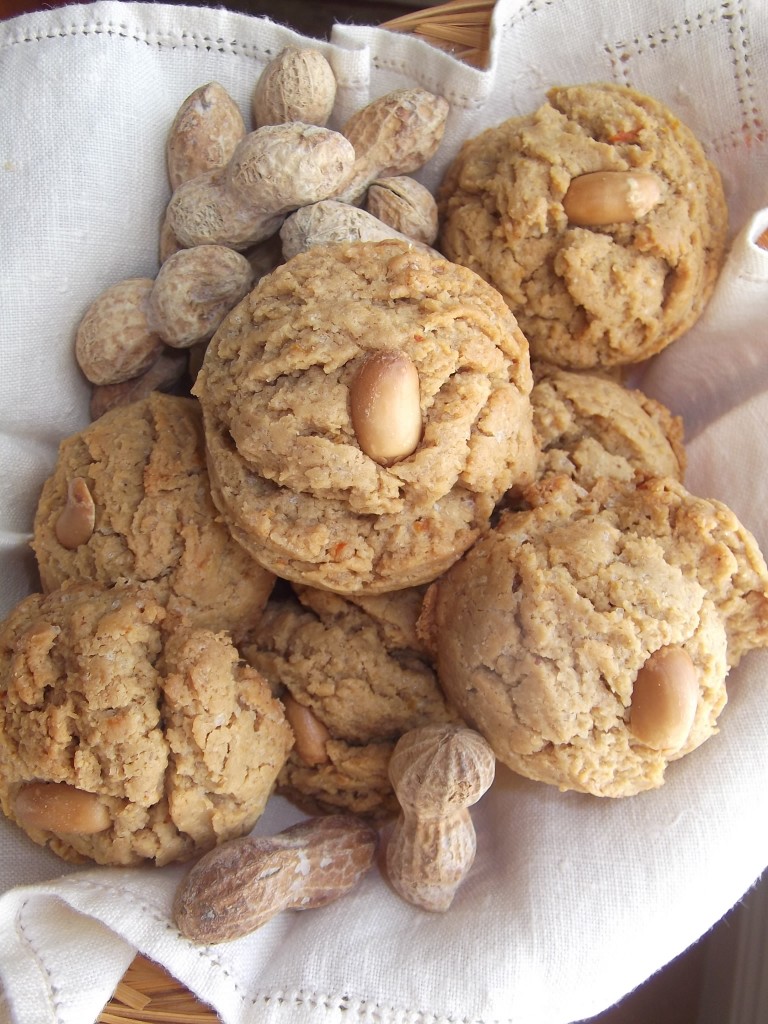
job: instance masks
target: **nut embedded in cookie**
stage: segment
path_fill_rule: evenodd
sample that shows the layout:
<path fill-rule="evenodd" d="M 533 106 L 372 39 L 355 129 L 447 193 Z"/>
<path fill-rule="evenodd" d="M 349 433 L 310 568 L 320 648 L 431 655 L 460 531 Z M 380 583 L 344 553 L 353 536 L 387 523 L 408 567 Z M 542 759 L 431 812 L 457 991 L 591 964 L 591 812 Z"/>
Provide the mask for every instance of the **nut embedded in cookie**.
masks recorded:
<path fill-rule="evenodd" d="M 155 393 L 146 398 L 112 410 L 61 443 L 55 468 L 42 487 L 36 512 L 32 542 L 44 591 L 50 592 L 68 581 L 90 579 L 109 584 L 119 580 L 156 581 L 165 594 L 169 622 L 230 631 L 237 639 L 261 613 L 276 578 L 242 550 L 221 521 L 211 497 L 200 408 L 193 399 Z"/>
<path fill-rule="evenodd" d="M 273 697 L 266 681 L 252 668 L 245 666 L 226 634 L 186 627 L 164 629 L 165 600 L 156 583 L 110 585 L 79 581 L 45 595 L 35 594 L 21 601 L 0 626 L 0 807 L 36 841 L 68 860 L 124 865 L 186 860 L 221 841 L 248 832 L 259 818 L 294 739 L 280 703 Z"/>
<path fill-rule="evenodd" d="M 437 195 L 442 227 L 437 245 L 449 258 L 475 270 L 503 294 L 530 343 L 533 357 L 571 370 L 634 364 L 662 350 L 696 322 L 711 294 L 724 257 L 727 226 L 727 208 L 720 176 L 693 132 L 663 103 L 627 87 L 606 82 L 551 88 L 544 104 L 531 114 L 512 118 L 466 141 L 445 174 Z"/>
<path fill-rule="evenodd" d="M 695 749 L 717 730 L 717 719 L 725 703 L 727 671 L 751 648 L 768 646 L 768 570 L 752 536 L 724 504 L 694 497 L 675 479 L 650 478 L 640 483 L 601 480 L 589 493 L 565 477 L 551 477 L 528 492 L 535 506 L 526 512 L 510 512 L 431 588 L 425 604 L 423 631 L 435 639 L 438 676 L 444 691 L 466 720 L 490 742 L 500 760 L 522 775 L 558 786 L 602 796 L 625 796 L 662 785 L 667 764 Z M 660 672 L 649 678 L 663 651 L 678 651 L 675 674 Z M 680 679 L 681 664 L 690 661 L 693 670 Z M 690 695 L 690 680 L 695 680 L 695 700 Z"/>
<path fill-rule="evenodd" d="M 537 456 L 530 401 L 532 382 L 527 342 L 499 294 L 471 271 L 401 242 L 390 240 L 376 243 L 339 243 L 300 253 L 265 278 L 229 316 L 211 342 L 194 389 L 202 404 L 213 498 L 236 539 L 264 566 L 284 579 L 341 593 L 373 593 L 399 590 L 435 579 L 488 527 L 494 507 L 506 490 L 532 480 Z M 419 388 L 406 374 L 407 393 L 394 395 L 398 432 L 397 450 L 381 452 L 377 446 L 388 425 L 379 416 L 385 406 L 357 401 L 361 368 L 385 352 L 401 353 L 403 363 L 414 368 Z M 374 384 L 397 385 L 396 376 L 381 373 Z"/>
<path fill-rule="evenodd" d="M 286 706 L 298 739 L 278 777 L 278 791 L 308 812 L 349 811 L 375 820 L 396 814 L 397 804 L 388 774 L 388 763 L 396 741 L 407 731 L 426 725 L 458 722 L 458 717 L 446 704 L 429 654 L 415 630 L 424 588 L 415 588 L 378 595 L 338 595 L 308 587 L 296 587 L 299 600 L 272 599 L 242 652 L 247 661 L 268 679 Z"/>

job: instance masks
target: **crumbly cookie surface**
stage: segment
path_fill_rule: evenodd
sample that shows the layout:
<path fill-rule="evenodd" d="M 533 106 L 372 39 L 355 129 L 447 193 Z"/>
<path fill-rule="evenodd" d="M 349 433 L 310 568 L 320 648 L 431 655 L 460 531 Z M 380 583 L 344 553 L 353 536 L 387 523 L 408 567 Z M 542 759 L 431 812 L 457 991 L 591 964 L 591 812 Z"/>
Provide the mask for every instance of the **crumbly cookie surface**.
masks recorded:
<path fill-rule="evenodd" d="M 107 585 L 84 581 L 23 600 L 0 626 L 0 804 L 7 817 L 16 820 L 15 803 L 25 784 L 36 782 L 62 783 L 96 796 L 108 812 L 108 827 L 93 834 L 54 831 L 21 823 L 32 839 L 67 859 L 121 865 L 185 860 L 223 840 L 247 832 L 258 819 L 294 738 L 283 711 L 262 676 L 243 663 L 226 634 L 188 627 L 164 631 L 165 603 L 155 584 Z"/>
<path fill-rule="evenodd" d="M 43 486 L 36 513 L 32 545 L 37 559 L 44 591 L 52 591 L 68 580 L 93 579 L 109 584 L 121 579 L 139 582 L 156 581 L 166 593 L 169 621 L 241 634 L 261 612 L 274 585 L 274 575 L 252 559 L 233 541 L 211 498 L 199 404 L 192 399 L 156 393 L 144 400 L 113 410 L 62 442 L 54 471 Z M 56 522 L 66 503 L 69 482 L 79 476 L 85 481 L 95 504 L 95 527 L 90 539 L 75 548 L 64 548 L 56 536 Z"/>
<path fill-rule="evenodd" d="M 538 367 L 535 375 L 536 381 L 531 396 L 535 428 L 542 450 L 538 474 L 540 478 L 554 474 L 566 474 L 586 488 L 592 487 L 601 476 L 631 481 L 636 473 L 646 476 L 668 476 L 682 481 L 686 463 L 682 420 L 671 413 L 666 407 L 635 389 L 630 389 L 615 381 L 588 373 L 576 373 L 555 368 Z"/>
<path fill-rule="evenodd" d="M 495 503 L 505 491 L 532 478 L 536 456 L 529 396 L 532 384 L 527 343 L 498 293 L 474 274 L 434 255 L 392 242 L 336 244 L 297 255 L 262 281 L 225 321 L 211 343 L 194 389 L 203 407 L 213 495 L 235 538 L 269 569 L 285 579 L 334 591 L 374 593 L 402 589 L 431 580 L 453 562 L 487 525 Z M 362 451 L 351 423 L 349 387 L 366 355 L 377 349 L 403 349 L 418 370 L 424 434 L 414 454 L 382 467 Z"/>
<path fill-rule="evenodd" d="M 604 796 L 626 796 L 661 785 L 668 762 L 693 750 L 716 731 L 717 718 L 726 700 L 725 676 L 747 649 L 768 644 L 768 571 L 752 537 L 725 506 L 691 496 L 676 480 L 658 478 L 635 485 L 604 481 L 588 493 L 564 476 L 543 483 L 536 507 L 509 515 L 431 588 L 425 607 L 425 631 L 434 639 L 440 684 L 465 718 L 485 735 L 501 761 L 523 775 L 568 789 Z M 634 679 L 652 652 L 670 644 L 684 647 L 698 671 L 700 692 L 694 721 L 685 746 L 673 752 L 653 749 L 632 737 L 630 715 Z"/>
<path fill-rule="evenodd" d="M 366 597 L 363 601 L 307 587 L 296 588 L 302 604 L 292 601 L 270 602 L 252 640 L 243 650 L 244 656 L 280 693 L 286 691 L 327 729 L 326 760 L 309 766 L 302 759 L 298 741 L 279 777 L 279 790 L 302 806 L 328 810 L 341 808 L 375 817 L 395 813 L 397 805 L 387 773 L 387 762 L 395 741 L 406 731 L 429 723 L 457 720 L 438 685 L 432 661 L 415 629 L 422 599 L 422 588 Z"/>
<path fill-rule="evenodd" d="M 504 296 L 531 345 L 532 356 L 566 368 L 586 369 L 636 363 L 661 350 L 695 322 L 711 293 L 723 259 L 728 213 L 719 175 L 690 130 L 661 102 L 621 85 L 596 83 L 551 89 L 539 110 L 490 128 L 465 143 L 445 175 L 438 195 L 441 220 L 440 248 L 451 259 L 470 267 L 494 284 Z M 635 221 L 586 228 L 569 222 L 562 203 L 572 179 L 596 171 L 652 171 L 663 188 L 658 205 Z"/>

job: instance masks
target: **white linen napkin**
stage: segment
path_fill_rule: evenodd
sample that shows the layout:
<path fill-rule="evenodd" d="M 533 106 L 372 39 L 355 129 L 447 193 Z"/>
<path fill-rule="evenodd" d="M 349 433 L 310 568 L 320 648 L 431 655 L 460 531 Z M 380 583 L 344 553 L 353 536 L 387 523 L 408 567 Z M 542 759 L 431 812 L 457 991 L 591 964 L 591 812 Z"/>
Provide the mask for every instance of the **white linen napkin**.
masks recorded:
<path fill-rule="evenodd" d="M 752 652 L 732 674 L 720 734 L 671 768 L 663 788 L 619 802 L 563 793 L 503 771 L 475 811 L 479 855 L 448 914 L 424 913 L 399 901 L 375 869 L 343 900 L 311 913 L 286 912 L 243 940 L 211 948 L 194 947 L 178 936 L 169 917 L 170 901 L 184 868 L 121 870 L 71 867 L 30 842 L 14 825 L 0 820 L 0 1023 L 91 1024 L 139 949 L 216 1009 L 225 1024 L 502 1024 L 569 1024 L 613 1004 L 701 936 L 744 895 L 768 865 L 768 652 Z M 106 1 L 17 17 L 0 27 L 0 616 L 36 585 L 28 538 L 38 491 L 55 462 L 58 441 L 87 424 L 87 389 L 72 358 L 73 331 L 87 305 L 103 288 L 127 276 L 155 275 L 158 223 L 168 197 L 163 152 L 164 135 L 179 104 L 198 84 L 221 81 L 247 113 L 251 87 L 268 58 L 301 36 L 267 21 L 221 10 Z M 463 138 L 512 115 L 535 109 L 549 84 L 604 80 L 627 83 L 664 101 L 696 132 L 723 173 L 731 213 L 733 248 L 717 292 L 700 323 L 647 367 L 640 384 L 686 418 L 690 436 L 688 485 L 695 493 L 725 499 L 768 551 L 765 427 L 768 420 L 768 254 L 755 243 L 768 218 L 768 5 L 760 1 L 638 0 L 500 0 L 494 14 L 491 67 L 480 72 L 413 38 L 367 27 L 336 25 L 331 43 L 318 42 L 340 80 L 334 124 L 378 94 L 413 83 L 446 95 L 452 108 L 444 143 L 420 178 L 432 187 Z M 276 797 L 255 831 L 271 835 L 302 816 Z"/>

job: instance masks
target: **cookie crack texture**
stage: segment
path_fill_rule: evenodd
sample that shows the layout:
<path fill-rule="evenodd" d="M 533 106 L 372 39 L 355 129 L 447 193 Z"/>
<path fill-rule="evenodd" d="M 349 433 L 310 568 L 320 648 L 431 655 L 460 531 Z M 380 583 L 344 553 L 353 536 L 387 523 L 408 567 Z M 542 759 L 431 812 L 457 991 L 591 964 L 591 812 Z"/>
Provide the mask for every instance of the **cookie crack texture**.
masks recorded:
<path fill-rule="evenodd" d="M 155 583 L 106 585 L 91 581 L 70 584 L 47 595 L 33 595 L 22 602 L 0 626 L 0 802 L 5 814 L 14 819 L 16 795 L 28 782 L 62 783 L 78 800 L 86 793 L 100 816 L 98 829 L 61 828 L 62 813 L 45 827 L 18 819 L 33 840 L 50 846 L 65 859 L 129 865 L 153 860 L 160 864 L 188 858 L 222 838 L 249 830 L 261 812 L 294 738 L 280 706 L 259 674 L 241 665 L 239 655 L 226 634 L 185 627 L 169 628 L 162 589 Z"/>
<path fill-rule="evenodd" d="M 215 503 L 239 540 L 263 564 L 288 579 L 343 592 L 395 590 L 430 580 L 464 551 L 488 522 L 494 505 L 513 484 L 532 480 L 536 456 L 530 402 L 532 382 L 527 343 L 499 295 L 473 274 L 437 256 L 391 240 L 378 243 L 341 243 L 294 257 L 263 280 L 223 324 L 212 343 L 194 389 L 203 408 Z M 371 354 L 381 350 L 401 350 L 417 370 L 423 432 L 416 450 L 385 467 L 370 458 L 359 442 L 352 420 L 350 394 L 358 369 Z"/>
<path fill-rule="evenodd" d="M 729 668 L 747 649 L 767 645 L 768 572 L 752 538 L 726 508 L 689 494 L 677 480 L 654 478 L 624 483 L 603 480 L 588 492 L 564 477 L 552 477 L 525 493 L 533 507 L 527 511 L 502 513 L 499 524 L 434 584 L 425 606 L 425 629 L 437 651 L 438 677 L 450 701 L 490 742 L 500 760 L 530 778 L 603 796 L 621 796 L 661 784 L 668 762 L 696 748 L 713 734 L 726 697 L 725 681 Z M 682 647 L 695 667 L 699 690 L 693 723 L 681 750 L 653 749 L 632 734 L 630 713 L 635 678 L 654 652 L 669 647 Z"/>
<path fill-rule="evenodd" d="M 243 554 L 220 519 L 210 493 L 200 410 L 196 401 L 176 396 L 154 394 L 150 398 L 113 410 L 62 443 L 54 472 L 44 484 L 35 517 L 33 545 L 46 593 L 69 579 L 94 579 L 110 585 L 120 579 L 152 581 L 162 588 L 169 617 L 178 622 L 230 629 L 236 638 L 261 609 L 274 583 L 274 576 Z M 87 541 L 67 550 L 57 540 L 55 528 L 70 480 L 76 475 L 86 478 L 94 500 L 96 528 Z"/>
<path fill-rule="evenodd" d="M 595 83 L 550 90 L 546 103 L 533 113 L 495 125 L 465 143 L 447 170 L 438 193 L 441 229 L 438 245 L 449 258 L 471 268 L 499 289 L 518 319 L 535 357 L 572 369 L 631 364 L 656 353 L 685 331 L 698 317 L 713 288 L 724 254 L 728 214 L 720 176 L 691 132 L 663 105 L 624 86 Z M 618 183 L 656 183 L 656 204 L 588 227 L 577 226 L 576 210 L 565 211 L 571 185 L 597 172 L 608 172 L 612 180 L 601 180 L 591 198 L 605 203 Z"/>
<path fill-rule="evenodd" d="M 238 652 L 224 635 L 204 630 L 178 630 L 169 639 L 164 648 L 163 711 L 170 756 L 165 785 L 170 815 L 177 828 L 192 838 L 199 848 L 238 834 L 257 820 L 292 741 L 292 734 L 265 680 L 254 670 L 241 664 Z"/>

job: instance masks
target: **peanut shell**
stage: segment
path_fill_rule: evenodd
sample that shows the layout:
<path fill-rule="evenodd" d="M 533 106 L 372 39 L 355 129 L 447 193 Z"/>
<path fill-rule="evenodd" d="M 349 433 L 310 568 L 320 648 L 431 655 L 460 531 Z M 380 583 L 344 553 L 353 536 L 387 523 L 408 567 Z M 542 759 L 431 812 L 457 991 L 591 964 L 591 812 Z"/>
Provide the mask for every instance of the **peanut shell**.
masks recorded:
<path fill-rule="evenodd" d="M 196 343 L 210 338 L 228 313 L 249 291 L 254 280 L 251 265 L 246 257 L 228 247 L 217 245 L 202 245 L 180 250 L 165 261 L 158 272 L 149 300 L 148 316 L 151 326 L 167 345 L 177 348 L 187 348 Z"/>
<path fill-rule="evenodd" d="M 336 94 L 336 80 L 331 66 L 319 50 L 309 47 L 287 46 L 268 64 L 257 81 L 252 97 L 252 110 L 254 122 L 257 126 L 274 125 L 295 121 L 322 126 L 326 124 L 332 112 Z"/>
<path fill-rule="evenodd" d="M 140 375 L 150 368 L 163 350 L 163 340 L 150 328 L 147 317 L 149 297 L 154 283 L 151 278 L 132 278 L 117 283 L 109 287 L 96 298 L 86 311 L 77 329 L 75 341 L 75 353 L 78 364 L 88 380 L 97 385 L 116 384 Z"/>
<path fill-rule="evenodd" d="M 202 174 L 226 166 L 237 144 L 247 131 L 238 106 L 223 86 L 216 82 L 210 82 L 197 89 L 186 98 L 180 107 L 169 130 L 166 145 L 168 176 L 171 187 L 174 191 L 181 183 Z"/>

